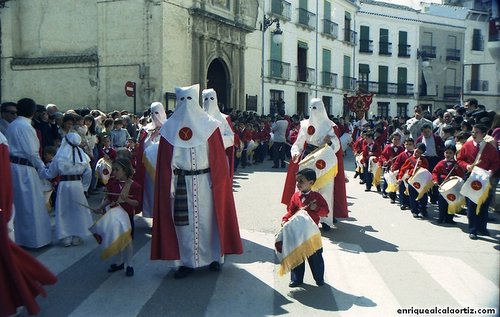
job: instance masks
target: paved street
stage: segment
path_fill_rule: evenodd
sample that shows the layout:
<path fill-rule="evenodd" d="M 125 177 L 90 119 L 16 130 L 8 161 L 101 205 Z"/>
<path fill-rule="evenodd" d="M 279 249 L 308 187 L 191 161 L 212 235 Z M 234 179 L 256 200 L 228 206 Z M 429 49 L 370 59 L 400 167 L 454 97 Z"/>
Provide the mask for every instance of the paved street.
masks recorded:
<path fill-rule="evenodd" d="M 492 213 L 488 227 L 493 236 L 473 241 L 468 238 L 466 216 L 456 216 L 457 226 L 436 225 L 437 210 L 430 208 L 431 220 L 414 219 L 408 211 L 402 211 L 375 192 L 365 193 L 353 175 L 352 157 L 348 156 L 346 165 L 349 182 L 347 188 L 350 217 L 342 220 L 330 231 L 323 234 L 326 285 L 317 288 L 307 265 L 304 287 L 292 289 L 288 288 L 289 276 L 279 277 L 277 273 L 277 262 L 274 252 L 274 237 L 285 209 L 279 202 L 286 170 L 271 169 L 272 161 L 239 170 L 235 177 L 235 196 L 245 253 L 241 256 L 227 256 L 221 272 L 215 273 L 207 269 L 199 270 L 184 280 L 173 280 L 173 271 L 160 261 L 150 261 L 150 220 L 138 217 L 136 221 L 136 231 L 134 264 L 136 275 L 129 279 L 122 271 L 110 274 L 106 270 L 110 263 L 99 260 L 99 250 L 95 241 L 88 236 L 83 246 L 64 248 L 56 244 L 32 253 L 58 275 L 59 283 L 47 288 L 49 297 L 38 300 L 42 308 L 41 316 L 258 316 L 281 315 L 304 316 L 399 316 L 397 310 L 407 308 L 497 308 L 499 303 L 499 263 L 500 214 Z M 473 316 L 470 314 L 442 314 L 438 316 Z M 91 203 L 96 205 L 97 196 L 92 196 Z"/>

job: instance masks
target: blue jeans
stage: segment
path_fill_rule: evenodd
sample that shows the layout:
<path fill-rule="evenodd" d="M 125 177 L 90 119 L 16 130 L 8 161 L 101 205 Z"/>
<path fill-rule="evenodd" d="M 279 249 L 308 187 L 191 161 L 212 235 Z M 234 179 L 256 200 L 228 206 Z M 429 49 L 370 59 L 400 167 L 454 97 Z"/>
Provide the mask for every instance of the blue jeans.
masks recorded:
<path fill-rule="evenodd" d="M 476 213 L 477 204 L 473 203 L 470 199 L 466 198 L 468 225 L 469 233 L 474 234 L 487 232 L 486 231 L 488 216 L 488 211 L 489 207 L 492 197 L 491 193 L 486 200 L 480 208 L 480 212 L 478 216 Z"/>
<path fill-rule="evenodd" d="M 324 282 L 324 261 L 322 255 L 323 248 L 321 248 L 312 255 L 306 259 L 307 260 L 311 269 L 312 275 L 316 282 Z M 305 262 L 304 262 L 298 266 L 291 271 L 291 281 L 302 283 L 305 271 Z"/>
<path fill-rule="evenodd" d="M 420 212 L 425 218 L 427 215 L 427 211 L 426 206 L 427 208 L 428 196 L 426 192 L 421 199 L 417 200 L 416 198 L 418 197 L 418 192 L 411 186 L 409 186 L 409 198 L 411 211 L 412 213 L 418 215 Z"/>

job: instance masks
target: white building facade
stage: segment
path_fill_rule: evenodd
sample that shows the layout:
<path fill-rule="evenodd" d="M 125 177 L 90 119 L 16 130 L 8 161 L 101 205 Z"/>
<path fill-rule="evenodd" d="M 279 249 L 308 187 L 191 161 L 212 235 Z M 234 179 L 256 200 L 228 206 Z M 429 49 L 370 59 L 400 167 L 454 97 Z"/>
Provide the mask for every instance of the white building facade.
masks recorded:
<path fill-rule="evenodd" d="M 202 88 L 213 88 L 217 91 L 222 110 L 247 110 L 265 114 L 281 112 L 307 115 L 310 98 L 317 97 L 323 100 L 329 114 L 339 116 L 349 113 L 344 102 L 344 94 L 374 92 L 375 96 L 368 116 L 411 116 L 414 104 L 422 104 L 432 111 L 460 103 L 460 98 L 475 97 L 490 110 L 498 110 L 500 106 L 500 68 L 500 40 L 488 34 L 488 12 L 434 4 L 424 5 L 422 10 L 370 0 L 182 0 L 160 1 L 124 0 L 47 0 L 43 1 L 11 0 L 0 10 L 1 26 L 0 98 L 2 102 L 31 97 L 41 104 L 55 103 L 63 110 L 81 107 L 99 108 L 105 111 L 126 109 L 141 112 L 153 101 L 162 101 L 170 111 L 174 108 L 174 87 L 199 83 Z M 131 98 L 126 96 L 124 84 L 128 81 L 136 82 L 136 109 Z M 278 45 L 273 41 L 278 22 L 282 40 Z M 261 31 L 265 18 L 274 23 Z"/>

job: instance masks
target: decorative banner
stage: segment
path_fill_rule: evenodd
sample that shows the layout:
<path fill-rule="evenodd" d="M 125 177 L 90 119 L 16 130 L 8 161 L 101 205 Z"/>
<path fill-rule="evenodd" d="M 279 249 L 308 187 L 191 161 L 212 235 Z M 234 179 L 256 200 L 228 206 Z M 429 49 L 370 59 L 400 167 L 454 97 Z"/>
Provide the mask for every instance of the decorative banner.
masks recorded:
<path fill-rule="evenodd" d="M 316 173 L 316 181 L 313 185 L 311 189 L 317 191 L 324 187 L 327 184 L 332 182 L 338 171 L 338 163 L 337 158 L 332 148 L 326 144 L 323 146 L 318 148 L 312 152 L 299 162 L 299 170 L 302 170 L 306 168 L 312 168 Z"/>
<path fill-rule="evenodd" d="M 352 96 L 347 96 L 347 94 L 344 94 L 344 97 L 349 107 L 350 111 L 355 112 L 357 116 L 357 120 L 363 118 L 365 114 L 370 108 L 374 94 L 375 93 L 371 93 L 367 95 L 363 95 L 359 94 Z"/>
<path fill-rule="evenodd" d="M 477 204 L 476 214 L 479 214 L 481 205 L 485 202 L 489 194 L 491 172 L 475 166 L 472 171 L 470 175 L 465 182 L 460 191 L 460 194 L 470 199 L 473 203 Z"/>

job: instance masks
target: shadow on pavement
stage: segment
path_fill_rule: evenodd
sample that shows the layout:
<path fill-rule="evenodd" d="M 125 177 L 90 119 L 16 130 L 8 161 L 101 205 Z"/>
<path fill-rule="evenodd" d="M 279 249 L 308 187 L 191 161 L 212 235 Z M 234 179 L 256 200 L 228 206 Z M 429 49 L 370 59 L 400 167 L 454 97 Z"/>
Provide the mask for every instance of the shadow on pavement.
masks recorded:
<path fill-rule="evenodd" d="M 328 232 L 324 232 L 322 235 L 330 239 L 334 243 L 338 245 L 343 251 L 359 253 L 359 251 L 351 246 L 354 245 L 359 245 L 364 253 L 375 253 L 384 251 L 389 252 L 398 252 L 398 246 L 394 244 L 387 242 L 367 234 L 367 232 L 379 232 L 371 226 L 359 226 L 352 223 L 340 222 L 336 224 L 338 230 L 332 230 Z"/>
<path fill-rule="evenodd" d="M 373 307 L 378 306 L 372 300 L 363 296 L 358 296 L 346 293 L 339 290 L 334 287 L 327 284 L 321 287 L 317 287 L 316 285 L 310 285 L 304 284 L 303 287 L 294 291 L 290 292 L 290 296 L 304 305 L 320 310 L 329 311 L 348 311 L 352 306 Z M 327 291 L 329 287 L 331 291 Z M 331 298 L 333 293 L 333 299 Z"/>

